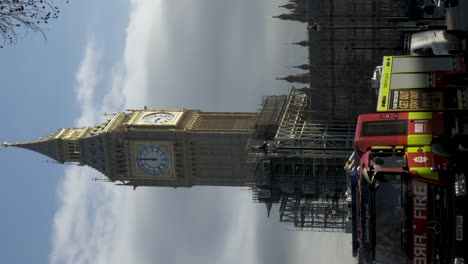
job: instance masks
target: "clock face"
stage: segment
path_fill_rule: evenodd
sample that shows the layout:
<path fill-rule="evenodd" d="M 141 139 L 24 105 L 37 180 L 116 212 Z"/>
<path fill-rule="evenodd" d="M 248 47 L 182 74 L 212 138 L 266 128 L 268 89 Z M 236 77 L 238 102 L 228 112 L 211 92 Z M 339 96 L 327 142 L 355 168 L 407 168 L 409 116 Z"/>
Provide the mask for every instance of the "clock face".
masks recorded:
<path fill-rule="evenodd" d="M 140 168 L 146 173 L 150 175 L 156 175 L 154 176 L 160 175 L 164 173 L 169 169 L 170 163 L 170 159 L 168 150 L 164 147 L 156 144 L 147 144 L 140 147 L 137 153 L 137 163 Z"/>
<path fill-rule="evenodd" d="M 163 124 L 171 122 L 175 117 L 174 114 L 170 113 L 166 113 L 160 112 L 162 113 L 155 113 L 149 114 L 143 117 L 142 120 L 144 122 L 148 124 Z"/>

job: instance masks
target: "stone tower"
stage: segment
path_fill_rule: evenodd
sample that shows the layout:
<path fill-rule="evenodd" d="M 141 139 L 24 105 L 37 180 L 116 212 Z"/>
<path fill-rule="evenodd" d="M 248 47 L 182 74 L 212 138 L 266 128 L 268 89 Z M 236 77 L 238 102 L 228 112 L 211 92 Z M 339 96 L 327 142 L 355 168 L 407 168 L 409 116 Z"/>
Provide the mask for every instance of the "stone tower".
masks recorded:
<path fill-rule="evenodd" d="M 256 113 L 237 113 L 203 112 L 196 110 L 151 110 L 145 109 L 116 113 L 114 117 L 95 127 L 71 128 L 63 129 L 57 133 L 36 140 L 14 144 L 4 143 L 3 146 L 13 146 L 32 150 L 45 155 L 61 163 L 70 163 L 90 166 L 104 174 L 112 181 L 117 181 L 129 186 L 157 186 L 190 187 L 195 185 L 214 186 L 246 186 L 248 181 L 245 162 L 247 158 L 246 143 L 254 128 L 253 121 Z"/>

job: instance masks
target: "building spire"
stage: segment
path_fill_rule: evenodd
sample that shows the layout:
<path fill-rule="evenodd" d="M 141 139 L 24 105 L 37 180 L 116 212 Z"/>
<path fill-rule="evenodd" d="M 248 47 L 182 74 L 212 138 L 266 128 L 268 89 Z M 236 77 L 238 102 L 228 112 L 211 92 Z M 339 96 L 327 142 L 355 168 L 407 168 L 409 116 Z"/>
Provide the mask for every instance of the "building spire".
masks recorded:
<path fill-rule="evenodd" d="M 60 154 L 60 149 L 59 145 L 58 138 L 63 129 L 61 131 L 45 137 L 40 138 L 35 140 L 15 143 L 10 143 L 4 142 L 6 143 L 0 144 L 4 147 L 9 147 L 9 146 L 22 148 L 31 150 L 39 153 L 49 157 L 55 160 L 60 163 L 64 162 Z"/>
<path fill-rule="evenodd" d="M 307 84 L 310 83 L 311 79 L 310 77 L 310 73 L 303 73 L 305 74 L 290 75 L 286 77 L 278 78 L 275 79 L 280 80 L 284 80 L 292 83 L 296 82 L 299 83 L 303 83 Z"/>
<path fill-rule="evenodd" d="M 110 168 L 109 158 L 106 152 L 107 149 L 105 137 L 109 134 L 107 130 L 112 128 L 109 124 L 113 123 L 115 128 L 118 123 L 114 124 L 112 120 L 119 119 L 120 121 L 124 118 L 125 114 L 116 114 L 114 117 L 99 125 L 92 127 L 66 128 L 58 129 L 48 136 L 29 141 L 13 143 L 0 143 L 0 146 L 7 147 L 16 147 L 31 150 L 46 156 L 59 164 L 87 165 L 101 172 L 110 178 L 112 175 Z M 125 158 L 124 154 L 119 152 L 115 157 L 116 162 L 115 166 L 123 170 L 126 165 L 121 162 Z"/>
<path fill-rule="evenodd" d="M 310 41 L 303 40 L 303 41 L 292 43 L 291 44 L 302 46 L 304 47 L 309 46 L 313 43 Z"/>
<path fill-rule="evenodd" d="M 79 139 L 90 130 L 85 127 L 83 128 L 63 128 L 48 136 L 42 137 L 34 140 L 22 142 L 10 143 L 5 142 L 0 146 L 7 147 L 11 146 L 31 150 L 46 156 L 54 160 L 59 163 L 83 163 L 83 159 L 82 155 L 81 146 Z"/>
<path fill-rule="evenodd" d="M 310 70 L 312 67 L 312 65 L 308 64 L 301 64 L 303 65 L 294 66 L 294 68 L 297 68 L 305 70 Z"/>

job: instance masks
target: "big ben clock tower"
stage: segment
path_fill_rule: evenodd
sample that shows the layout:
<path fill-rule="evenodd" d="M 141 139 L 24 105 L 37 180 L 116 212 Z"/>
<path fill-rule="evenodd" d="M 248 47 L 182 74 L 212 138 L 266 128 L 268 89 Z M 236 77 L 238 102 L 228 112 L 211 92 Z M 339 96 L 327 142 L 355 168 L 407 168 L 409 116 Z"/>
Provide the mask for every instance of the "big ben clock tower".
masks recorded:
<path fill-rule="evenodd" d="M 60 163 L 73 163 L 92 167 L 104 174 L 112 181 L 118 181 L 129 186 L 157 186 L 190 187 L 195 185 L 214 186 L 245 186 L 248 180 L 245 164 L 247 156 L 246 143 L 254 128 L 253 121 L 256 113 L 235 113 L 203 112 L 196 110 L 132 110 L 115 114 L 113 118 L 97 126 L 77 129 L 63 129 L 57 133 L 36 140 L 14 144 L 4 143 L 3 146 L 13 146 L 32 150 L 48 156 Z"/>

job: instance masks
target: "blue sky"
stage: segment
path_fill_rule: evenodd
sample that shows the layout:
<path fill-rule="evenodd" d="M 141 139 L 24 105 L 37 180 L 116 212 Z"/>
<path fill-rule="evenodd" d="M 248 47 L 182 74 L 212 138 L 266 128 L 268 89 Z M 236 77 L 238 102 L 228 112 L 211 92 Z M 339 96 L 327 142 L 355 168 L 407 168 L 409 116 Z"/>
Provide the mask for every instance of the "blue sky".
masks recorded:
<path fill-rule="evenodd" d="M 28 140 L 54 133 L 51 129 L 97 124 L 105 118 L 103 114 L 147 105 L 152 108 L 183 108 L 210 111 L 257 111 L 263 95 L 286 94 L 290 86 L 274 79 L 297 71 L 290 67 L 306 62 L 306 49 L 287 44 L 305 39 L 305 25 L 271 19 L 283 11 L 275 6 L 285 1 L 259 0 L 220 1 L 214 0 L 185 1 L 179 0 L 86 1 L 82 0 L 63 6 L 60 18 L 49 26 L 46 42 L 39 34 L 29 34 L 13 46 L 0 50 L 0 67 L 2 78 L 2 111 L 0 140 L 11 142 Z M 133 190 L 91 180 L 103 177 L 89 168 L 59 165 L 47 161 L 46 157 L 20 149 L 8 148 L 0 151 L 3 169 L 2 214 L 0 221 L 2 263 L 170 263 L 259 263 L 298 263 L 307 258 L 314 258 L 316 263 L 349 263 L 351 254 L 349 237 L 339 234 L 292 232 L 290 226 L 278 223 L 277 212 L 268 220 L 263 205 L 253 203 L 250 191 L 244 188 L 215 188 L 197 187 L 189 189 L 145 188 Z"/>

